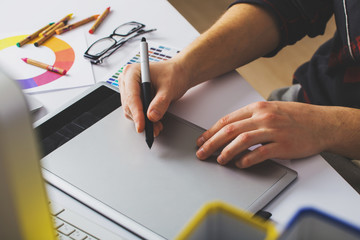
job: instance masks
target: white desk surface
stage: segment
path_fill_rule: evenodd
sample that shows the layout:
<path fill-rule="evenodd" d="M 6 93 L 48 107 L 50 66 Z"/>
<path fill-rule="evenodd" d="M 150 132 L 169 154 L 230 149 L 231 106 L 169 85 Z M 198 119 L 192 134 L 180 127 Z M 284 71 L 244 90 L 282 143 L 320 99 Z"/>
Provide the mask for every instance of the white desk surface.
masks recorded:
<path fill-rule="evenodd" d="M 74 13 L 76 21 L 97 13 L 101 13 L 106 7 L 110 6 L 112 11 L 104 23 L 93 36 L 89 36 L 90 41 L 109 35 L 115 27 L 122 23 L 133 20 L 145 23 L 149 27 L 159 29 L 154 33 L 147 36 L 148 42 L 152 41 L 180 49 L 184 47 L 200 34 L 165 0 L 139 0 L 89 1 L 81 0 L 73 1 L 67 0 L 50 2 L 44 0 L 22 1 L 8 1 L 4 7 L 0 9 L 0 19 L 3 33 L 9 32 L 32 31 L 50 21 L 55 21 L 70 13 Z M 278 230 L 282 230 L 284 226 L 301 207 L 312 206 L 318 208 L 360 227 L 360 196 L 322 157 L 318 155 L 305 159 L 284 161 L 280 162 L 298 172 L 298 179 L 264 209 L 270 211 L 273 215 L 272 219 L 277 223 Z M 201 85 L 191 90 L 180 100 L 171 107 L 170 111 L 207 129 L 220 118 L 226 114 L 254 101 L 263 100 L 238 73 L 232 72 Z M 45 106 L 40 115 L 50 112 L 62 105 L 65 101 L 82 92 L 85 88 L 72 89 L 32 95 L 42 102 Z M 106 80 L 112 73 L 120 67 L 118 63 L 139 45 L 135 43 L 129 43 L 125 48 L 115 53 L 102 66 L 93 66 L 93 71 L 96 81 Z M 88 25 L 81 28 L 85 31 L 89 29 Z M 60 195 L 57 193 L 50 192 L 50 195 Z M 51 187 L 50 191 L 54 191 Z"/>

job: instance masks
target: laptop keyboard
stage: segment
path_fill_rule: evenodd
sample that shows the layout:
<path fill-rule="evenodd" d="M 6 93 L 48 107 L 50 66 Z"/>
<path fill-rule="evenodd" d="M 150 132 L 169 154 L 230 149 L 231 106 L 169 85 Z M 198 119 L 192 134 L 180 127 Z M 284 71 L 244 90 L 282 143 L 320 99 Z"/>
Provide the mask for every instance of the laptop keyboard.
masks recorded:
<path fill-rule="evenodd" d="M 50 208 L 52 216 L 54 221 L 54 225 L 56 230 L 58 239 L 61 240 L 100 240 L 97 237 L 83 230 L 66 220 L 65 220 L 61 217 L 61 213 L 62 213 L 67 210 L 61 206 L 60 206 L 56 204 L 50 203 Z"/>

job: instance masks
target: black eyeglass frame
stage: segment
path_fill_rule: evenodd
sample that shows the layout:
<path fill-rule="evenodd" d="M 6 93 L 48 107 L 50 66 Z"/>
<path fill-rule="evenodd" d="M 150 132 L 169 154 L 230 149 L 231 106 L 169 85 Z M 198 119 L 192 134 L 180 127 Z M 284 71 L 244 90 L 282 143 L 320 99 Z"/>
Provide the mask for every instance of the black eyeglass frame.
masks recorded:
<path fill-rule="evenodd" d="M 144 24 L 135 21 L 131 21 L 120 25 L 113 31 L 113 33 L 106 37 L 100 39 L 91 44 L 84 54 L 84 57 L 90 60 L 90 62 L 94 64 L 98 64 L 102 63 L 104 59 L 108 57 L 117 50 L 128 41 L 140 35 L 151 32 L 156 30 L 157 29 L 144 30 L 145 26 Z M 97 44 L 99 42 L 104 40 L 105 39 L 109 39 L 113 40 L 113 44 L 107 48 L 103 50 L 103 51 L 96 54 L 89 54 L 89 52 L 93 46 Z M 132 25 L 136 26 L 132 28 L 128 33 L 124 34 L 119 34 L 115 32 L 121 27 L 125 26 L 126 25 Z M 123 37 L 119 40 L 117 40 L 112 37 L 116 36 Z"/>

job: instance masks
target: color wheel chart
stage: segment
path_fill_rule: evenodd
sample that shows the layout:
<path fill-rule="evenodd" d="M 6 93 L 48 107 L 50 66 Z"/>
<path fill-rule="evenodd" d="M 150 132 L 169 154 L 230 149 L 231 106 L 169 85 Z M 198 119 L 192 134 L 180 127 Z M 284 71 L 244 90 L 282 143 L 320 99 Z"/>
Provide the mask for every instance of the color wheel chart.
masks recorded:
<path fill-rule="evenodd" d="M 51 50 L 55 55 L 55 63 L 48 63 L 57 67 L 68 70 L 71 68 L 74 63 L 75 57 L 75 53 L 72 47 L 67 43 L 59 38 L 53 37 L 44 44 L 43 45 Z M 36 76 L 23 79 L 16 79 L 24 90 L 34 88 L 45 85 L 54 81 L 64 76 L 50 71 L 45 71 L 45 72 Z M 19 36 L 8 37 L 0 40 L 0 51 L 9 47 L 13 47 L 17 43 L 29 35 L 17 35 Z M 28 43 L 21 48 L 32 47 L 34 46 L 28 46 L 27 47 Z M 30 42 L 31 45 L 34 42 Z"/>
<path fill-rule="evenodd" d="M 149 50 L 149 61 L 152 62 L 157 62 L 170 59 L 171 58 L 176 55 L 179 51 L 175 49 L 161 45 L 155 45 L 150 43 Z M 139 51 L 137 51 L 132 58 L 129 59 L 126 64 L 125 64 L 108 79 L 107 82 L 115 86 L 119 86 L 118 83 L 119 76 L 123 71 L 124 67 L 129 64 L 135 63 L 139 63 L 140 61 L 140 55 Z"/>

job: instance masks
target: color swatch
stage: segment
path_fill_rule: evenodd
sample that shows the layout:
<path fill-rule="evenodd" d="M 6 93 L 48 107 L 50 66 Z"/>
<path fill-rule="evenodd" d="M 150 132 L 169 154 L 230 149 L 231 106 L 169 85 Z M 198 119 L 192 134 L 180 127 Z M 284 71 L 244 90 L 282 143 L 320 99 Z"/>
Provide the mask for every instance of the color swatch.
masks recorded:
<path fill-rule="evenodd" d="M 68 71 L 72 66 L 75 60 L 75 53 L 71 46 L 64 41 L 58 38 L 54 37 L 42 45 L 47 47 L 54 52 L 55 56 L 55 61 L 52 65 L 66 70 Z M 54 81 L 63 76 L 49 71 L 47 71 L 37 76 L 24 79 L 16 79 L 20 84 L 23 89 L 29 89 L 44 85 Z M 14 46 L 18 42 L 28 36 L 26 35 L 17 35 L 19 36 L 7 37 L 9 38 L 0 39 L 0 51 L 11 46 Z"/>
<path fill-rule="evenodd" d="M 150 43 L 149 44 L 149 61 L 152 62 L 157 62 L 170 59 L 171 58 L 176 55 L 179 51 L 172 48 L 161 46 L 163 45 L 154 45 Z M 140 61 L 140 54 L 138 51 L 132 58 L 117 71 L 106 81 L 112 85 L 117 86 L 119 86 L 118 82 L 119 76 L 123 71 L 126 65 L 134 63 L 139 63 Z"/>

